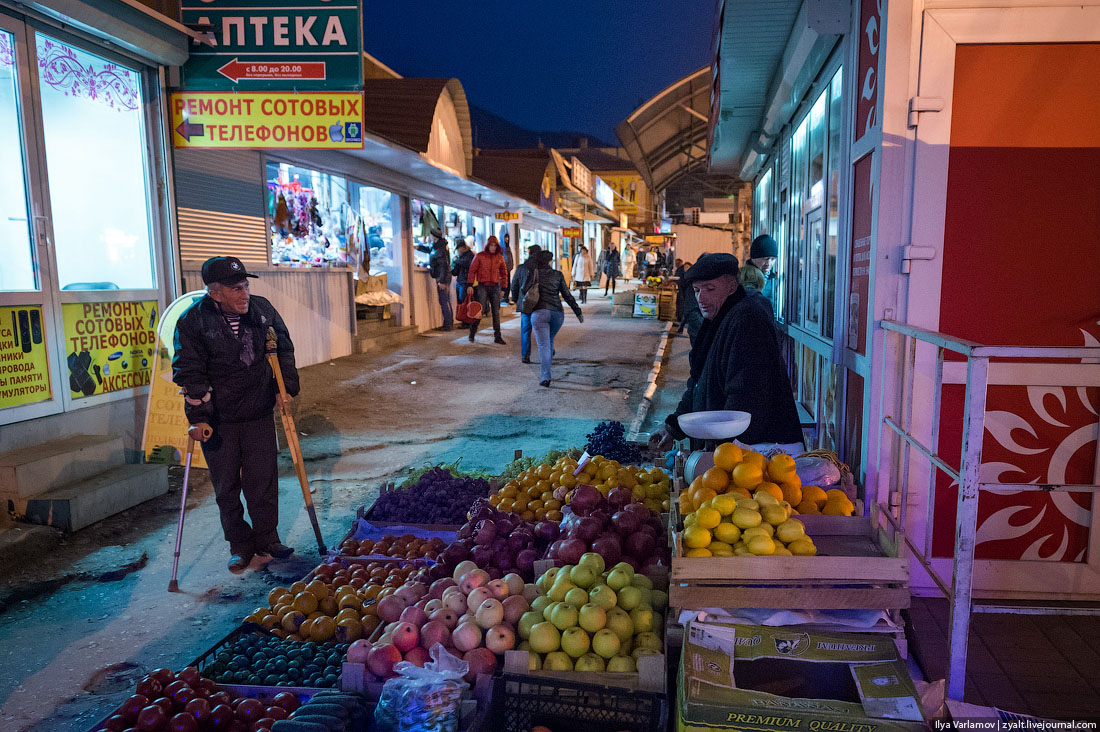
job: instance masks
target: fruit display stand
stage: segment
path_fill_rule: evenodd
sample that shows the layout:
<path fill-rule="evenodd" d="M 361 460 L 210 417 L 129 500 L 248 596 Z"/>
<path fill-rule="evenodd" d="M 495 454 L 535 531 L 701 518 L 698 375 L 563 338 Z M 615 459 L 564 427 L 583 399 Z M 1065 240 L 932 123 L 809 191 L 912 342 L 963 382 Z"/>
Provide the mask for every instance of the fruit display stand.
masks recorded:
<path fill-rule="evenodd" d="M 361 506 L 357 509 L 356 520 L 362 519 L 368 521 L 373 525 L 379 527 L 398 525 L 415 526 L 432 531 L 457 531 L 461 525 L 457 524 L 410 524 L 406 522 L 390 522 L 378 520 L 374 516 L 378 502 L 377 498 L 369 508 Z M 385 494 L 399 490 L 395 482 L 391 481 L 382 485 L 379 490 L 379 498 Z M 356 523 L 353 523 L 351 530 L 344 538 L 350 538 L 356 530 Z M 497 490 L 494 485 L 493 490 Z"/>
<path fill-rule="evenodd" d="M 514 674 L 507 671 L 495 679 L 491 709 L 486 727 L 497 732 L 528 732 L 540 726 L 554 732 L 664 732 L 668 723 L 668 704 L 666 695 L 650 691 L 626 689 L 577 679 L 575 674 L 569 678 Z"/>
<path fill-rule="evenodd" d="M 899 556 L 897 543 L 888 542 L 884 533 L 876 528 L 874 517 L 809 515 L 799 516 L 818 547 L 818 556 L 781 556 L 685 557 L 681 536 L 676 528 L 675 510 L 669 532 L 673 548 L 669 593 L 669 606 L 681 609 L 730 608 L 857 609 L 889 610 L 906 608 L 910 605 L 908 560 Z"/>

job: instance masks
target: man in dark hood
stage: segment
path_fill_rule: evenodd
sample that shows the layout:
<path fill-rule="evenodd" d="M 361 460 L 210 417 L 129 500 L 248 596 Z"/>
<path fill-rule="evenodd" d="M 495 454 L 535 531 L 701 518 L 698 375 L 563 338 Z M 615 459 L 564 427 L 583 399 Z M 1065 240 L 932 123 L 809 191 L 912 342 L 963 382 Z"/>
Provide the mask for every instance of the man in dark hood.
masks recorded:
<path fill-rule="evenodd" d="M 747 412 L 752 416 L 749 426 L 737 439 L 746 444 L 772 443 L 789 444 L 802 442 L 801 427 L 785 366 L 777 344 L 771 309 L 762 294 L 739 286 L 737 259 L 730 254 L 705 254 L 685 274 L 685 280 L 694 290 L 704 321 L 695 340 L 689 357 L 691 370 L 685 393 L 675 411 L 665 419 L 665 427 L 651 435 L 651 444 L 668 450 L 673 440 L 685 438 L 677 419 L 685 413 L 715 410 L 735 410 Z"/>

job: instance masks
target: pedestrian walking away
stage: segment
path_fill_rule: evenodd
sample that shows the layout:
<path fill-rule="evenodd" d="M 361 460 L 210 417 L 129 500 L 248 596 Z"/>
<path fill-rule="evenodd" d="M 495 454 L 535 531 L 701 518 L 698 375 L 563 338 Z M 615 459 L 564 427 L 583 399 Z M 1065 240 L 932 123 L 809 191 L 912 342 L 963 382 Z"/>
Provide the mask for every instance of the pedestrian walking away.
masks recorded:
<path fill-rule="evenodd" d="M 432 254 L 429 260 L 429 270 L 432 277 L 436 282 L 437 293 L 443 319 L 442 331 L 450 331 L 453 327 L 453 313 L 450 292 L 450 284 L 452 279 L 450 257 L 447 247 L 447 242 L 439 229 L 432 229 L 431 233 L 435 240 L 432 246 Z"/>
<path fill-rule="evenodd" d="M 474 295 L 482 307 L 482 312 L 491 309 L 495 343 L 505 345 L 500 328 L 500 306 L 502 289 L 509 286 L 508 275 L 500 245 L 496 236 L 490 236 L 487 241 L 485 250 L 477 254 L 471 262 L 467 276 L 467 283 L 474 288 Z M 473 343 L 480 324 L 480 318 L 469 325 L 469 341 Z"/>
<path fill-rule="evenodd" d="M 531 316 L 531 320 L 540 359 L 540 385 L 548 388 L 551 384 L 551 369 L 554 350 L 554 339 L 564 321 L 563 299 L 568 303 L 580 322 L 584 322 L 583 313 L 565 284 L 565 278 L 561 272 L 552 268 L 553 254 L 547 251 L 540 251 L 537 255 L 537 282 L 532 281 L 529 286 L 539 288 L 539 298 Z"/>
<path fill-rule="evenodd" d="M 651 445 L 662 450 L 670 449 L 673 439 L 682 439 L 686 436 L 679 426 L 678 418 L 685 413 L 713 410 L 739 410 L 751 414 L 750 425 L 738 439 L 746 444 L 775 443 L 800 447 L 802 434 L 793 394 L 776 338 L 774 323 L 769 305 L 761 293 L 738 285 L 738 262 L 731 254 L 705 254 L 684 275 L 697 297 L 699 308 L 705 320 L 689 354 L 690 374 L 684 394 L 676 409 L 665 419 L 665 425 L 651 435 Z"/>
<path fill-rule="evenodd" d="M 573 284 L 579 291 L 581 303 L 587 303 L 587 292 L 594 274 L 594 266 L 588 248 L 582 244 L 573 261 L 572 270 Z"/>
<path fill-rule="evenodd" d="M 454 264 L 451 269 L 451 273 L 454 277 L 456 288 L 457 301 L 461 303 L 465 299 L 466 295 L 468 274 L 470 266 L 474 258 L 474 254 L 465 241 L 461 241 L 457 247 L 458 256 L 454 259 Z"/>
<path fill-rule="evenodd" d="M 507 304 L 512 300 L 508 283 L 510 283 L 514 266 L 514 260 L 510 242 L 510 235 L 507 231 L 502 234 L 501 249 L 504 256 L 507 275 L 506 283 L 502 292 L 502 303 Z"/>
<path fill-rule="evenodd" d="M 608 287 L 613 296 L 615 290 L 616 278 L 620 276 L 620 256 L 618 251 L 613 248 L 605 248 L 603 255 L 603 267 L 602 272 L 607 278 L 605 285 L 605 296 L 608 295 Z"/>
<path fill-rule="evenodd" d="M 522 312 L 523 294 L 528 288 L 528 284 L 537 266 L 536 255 L 541 251 L 541 247 L 536 244 L 528 247 L 528 256 L 524 263 L 517 267 L 512 277 L 511 286 L 513 300 L 521 310 L 520 331 L 520 341 L 521 359 L 523 363 L 531 363 L 530 356 L 530 347 L 532 330 L 531 323 L 531 313 Z"/>
<path fill-rule="evenodd" d="M 281 542 L 278 533 L 278 491 L 277 444 L 272 411 L 278 402 L 287 402 L 300 392 L 291 337 L 280 315 L 267 299 L 249 294 L 248 278 L 255 278 L 236 257 L 213 257 L 202 265 L 202 277 L 208 293 L 186 311 L 177 324 L 174 338 L 173 379 L 184 395 L 190 437 L 201 443 L 216 497 L 225 539 L 230 544 L 230 572 L 242 573 L 256 555 L 286 558 L 294 551 Z M 287 393 L 285 400 L 279 393 L 271 366 L 265 356 L 265 343 L 269 327 L 275 329 L 277 357 Z M 243 493 L 251 525 L 244 520 Z"/>

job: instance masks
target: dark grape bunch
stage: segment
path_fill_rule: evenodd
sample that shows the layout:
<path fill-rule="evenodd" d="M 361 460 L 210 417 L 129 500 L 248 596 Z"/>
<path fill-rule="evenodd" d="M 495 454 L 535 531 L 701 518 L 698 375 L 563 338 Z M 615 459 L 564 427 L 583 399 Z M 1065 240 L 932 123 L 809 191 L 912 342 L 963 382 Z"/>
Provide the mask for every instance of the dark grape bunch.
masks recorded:
<path fill-rule="evenodd" d="M 590 456 L 601 455 L 610 460 L 615 460 L 625 465 L 636 465 L 642 463 L 642 455 L 636 444 L 627 441 L 624 436 L 625 430 L 623 423 L 615 421 L 606 421 L 598 424 L 593 432 L 587 435 L 586 450 Z"/>
<path fill-rule="evenodd" d="M 399 521 L 416 523 L 460 525 L 466 521 L 466 514 L 471 504 L 478 498 L 485 498 L 490 491 L 489 482 L 481 478 L 462 477 L 454 476 L 449 469 L 437 467 L 424 473 L 417 482 L 405 489 L 384 493 L 378 498 L 370 518 L 379 521 Z"/>

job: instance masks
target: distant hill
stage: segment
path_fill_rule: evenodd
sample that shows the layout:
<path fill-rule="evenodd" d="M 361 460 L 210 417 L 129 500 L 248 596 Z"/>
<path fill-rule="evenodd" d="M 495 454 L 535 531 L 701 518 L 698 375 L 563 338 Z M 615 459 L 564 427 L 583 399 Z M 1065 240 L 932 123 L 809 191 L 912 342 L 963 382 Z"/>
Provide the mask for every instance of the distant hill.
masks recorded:
<path fill-rule="evenodd" d="M 471 123 L 474 147 L 488 149 L 509 149 L 536 148 L 540 142 L 546 147 L 567 148 L 580 147 L 580 138 L 588 138 L 589 147 L 613 147 L 607 143 L 587 133 L 565 131 L 547 132 L 532 131 L 515 124 L 495 114 L 470 104 Z"/>

